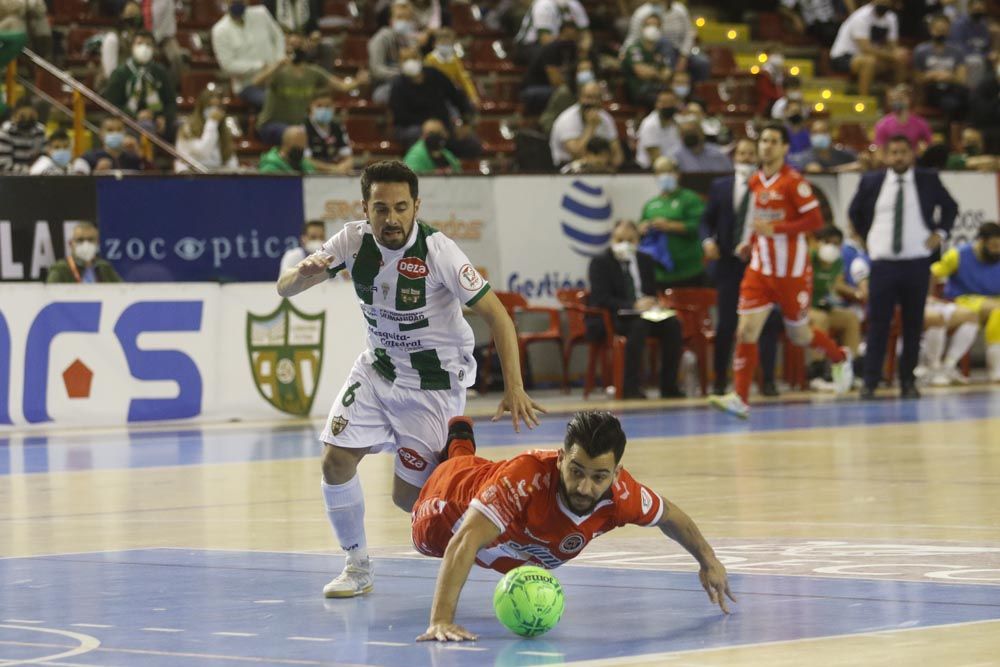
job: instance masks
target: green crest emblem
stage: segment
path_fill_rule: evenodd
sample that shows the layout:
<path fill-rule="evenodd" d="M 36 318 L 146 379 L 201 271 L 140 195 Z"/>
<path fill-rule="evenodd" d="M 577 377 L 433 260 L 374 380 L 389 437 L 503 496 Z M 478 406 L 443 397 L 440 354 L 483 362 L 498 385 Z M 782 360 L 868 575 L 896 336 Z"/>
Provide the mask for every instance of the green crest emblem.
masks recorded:
<path fill-rule="evenodd" d="M 325 313 L 305 314 L 284 298 L 276 310 L 266 315 L 247 314 L 247 350 L 255 384 L 262 397 L 280 411 L 299 416 L 308 416 L 315 397 L 321 369 L 324 345 Z"/>

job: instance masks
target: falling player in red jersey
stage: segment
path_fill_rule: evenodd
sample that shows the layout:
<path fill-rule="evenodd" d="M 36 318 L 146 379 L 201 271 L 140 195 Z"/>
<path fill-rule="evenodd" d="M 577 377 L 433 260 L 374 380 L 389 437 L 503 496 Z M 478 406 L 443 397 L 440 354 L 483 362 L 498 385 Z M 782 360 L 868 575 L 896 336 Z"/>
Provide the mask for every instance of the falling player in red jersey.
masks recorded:
<path fill-rule="evenodd" d="M 449 425 L 448 459 L 431 474 L 413 510 L 412 539 L 417 550 L 426 555 L 443 558 L 427 631 L 418 640 L 454 641 L 473 640 L 477 637 L 453 621 L 459 595 L 474 563 L 504 573 L 518 566 L 533 565 L 553 569 L 577 556 L 594 537 L 624 525 L 655 526 L 690 552 L 701 565 L 699 577 L 711 601 L 729 614 L 725 597 L 736 600 L 730 592 L 725 569 L 692 520 L 683 511 L 637 481 L 619 464 L 627 441 L 618 419 L 608 412 L 578 412 L 568 424 L 563 449 L 528 451 L 511 459 L 495 462 L 475 456 L 472 422 L 465 418 L 454 418 Z"/>
<path fill-rule="evenodd" d="M 833 364 L 833 377 L 838 395 L 850 390 L 853 377 L 849 350 L 840 347 L 827 335 L 809 325 L 809 310 L 812 299 L 812 269 L 808 240 L 809 234 L 822 228 L 824 223 L 819 204 L 809 184 L 800 173 L 784 163 L 789 147 L 788 131 L 782 123 L 767 123 L 762 130 L 758 142 L 761 170 L 751 177 L 748 186 L 752 194 L 748 215 L 752 223 L 745 231 L 748 236 L 738 248 L 738 252 L 751 258 L 740 287 L 736 354 L 733 361 L 734 393 L 709 398 L 713 406 L 745 419 L 749 415 L 748 396 L 758 357 L 757 341 L 772 309 L 776 306 L 781 309 L 788 338 L 794 345 L 820 348 Z"/>

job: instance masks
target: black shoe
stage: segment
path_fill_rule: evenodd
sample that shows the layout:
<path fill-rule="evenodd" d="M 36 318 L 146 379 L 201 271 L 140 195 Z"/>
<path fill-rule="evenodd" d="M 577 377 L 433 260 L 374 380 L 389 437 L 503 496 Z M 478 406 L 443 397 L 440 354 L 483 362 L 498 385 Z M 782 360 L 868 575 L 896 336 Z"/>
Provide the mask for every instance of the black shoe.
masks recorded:
<path fill-rule="evenodd" d="M 902 399 L 919 399 L 921 395 L 915 384 L 906 384 L 901 387 L 901 393 L 900 395 Z"/>
<path fill-rule="evenodd" d="M 777 397 L 781 395 L 777 388 L 775 382 L 764 382 L 762 389 L 762 395 L 769 397 Z"/>
<path fill-rule="evenodd" d="M 474 453 L 476 448 L 473 429 L 473 423 L 470 418 L 463 416 L 452 417 L 448 424 L 448 434 L 442 455 L 441 462 L 447 460 L 450 446 L 452 441 L 456 439 L 469 441 L 472 445 Z"/>
<path fill-rule="evenodd" d="M 875 400 L 875 388 L 866 385 L 861 388 L 859 396 L 860 400 L 864 401 Z"/>

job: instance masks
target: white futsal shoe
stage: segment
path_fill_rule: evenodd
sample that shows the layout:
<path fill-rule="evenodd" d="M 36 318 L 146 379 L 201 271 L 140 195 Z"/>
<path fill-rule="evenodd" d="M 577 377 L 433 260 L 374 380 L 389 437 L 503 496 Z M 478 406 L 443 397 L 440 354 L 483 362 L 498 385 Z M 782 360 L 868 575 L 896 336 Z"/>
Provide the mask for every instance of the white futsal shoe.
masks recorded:
<path fill-rule="evenodd" d="M 749 415 L 749 406 L 735 392 L 731 392 L 722 396 L 712 395 L 708 398 L 710 405 L 719 410 L 735 416 L 741 419 L 748 419 Z"/>
<path fill-rule="evenodd" d="M 845 355 L 845 360 L 832 365 L 831 370 L 836 396 L 844 395 L 852 388 L 854 376 L 853 369 L 853 356 L 850 350 L 845 347 L 841 348 Z"/>
<path fill-rule="evenodd" d="M 373 590 L 374 578 L 374 568 L 370 559 L 366 559 L 362 562 L 356 564 L 348 561 L 340 575 L 335 578 L 324 587 L 323 591 L 326 598 L 350 598 L 366 594 Z"/>

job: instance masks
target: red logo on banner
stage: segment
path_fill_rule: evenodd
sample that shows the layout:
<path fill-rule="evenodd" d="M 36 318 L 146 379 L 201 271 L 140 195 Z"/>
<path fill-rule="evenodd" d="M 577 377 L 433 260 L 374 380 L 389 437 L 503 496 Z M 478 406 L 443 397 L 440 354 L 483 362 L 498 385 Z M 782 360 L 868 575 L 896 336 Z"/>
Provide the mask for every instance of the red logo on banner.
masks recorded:
<path fill-rule="evenodd" d="M 407 448 L 400 448 L 398 451 L 398 455 L 404 466 L 412 470 L 421 471 L 425 469 L 427 465 L 427 463 L 418 453 L 411 449 Z"/>
<path fill-rule="evenodd" d="M 428 269 L 426 264 L 421 258 L 401 258 L 397 265 L 397 270 L 399 274 L 411 279 L 416 279 L 428 276 Z"/>

